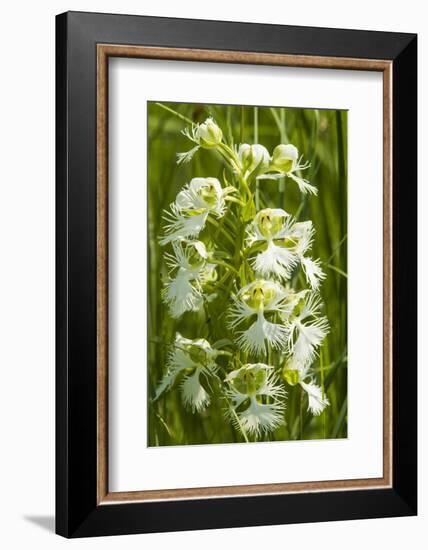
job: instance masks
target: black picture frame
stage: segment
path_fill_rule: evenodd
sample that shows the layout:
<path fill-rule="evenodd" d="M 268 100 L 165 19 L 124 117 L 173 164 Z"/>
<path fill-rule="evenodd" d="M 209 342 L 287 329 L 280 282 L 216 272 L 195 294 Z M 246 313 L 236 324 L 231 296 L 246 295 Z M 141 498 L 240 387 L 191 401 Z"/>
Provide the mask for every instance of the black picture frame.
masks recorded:
<path fill-rule="evenodd" d="M 342 520 L 416 515 L 417 509 L 417 204 L 417 35 L 410 34 L 256 24 L 72 12 L 57 15 L 56 22 L 56 391 L 56 533 L 66 537 L 78 537 Z M 345 490 L 235 497 L 97 504 L 97 392 L 96 237 L 97 110 L 96 99 L 97 64 L 96 47 L 100 43 L 175 48 L 252 52 L 390 61 L 392 65 L 392 262 L 392 370 L 393 436 L 392 488 Z"/>

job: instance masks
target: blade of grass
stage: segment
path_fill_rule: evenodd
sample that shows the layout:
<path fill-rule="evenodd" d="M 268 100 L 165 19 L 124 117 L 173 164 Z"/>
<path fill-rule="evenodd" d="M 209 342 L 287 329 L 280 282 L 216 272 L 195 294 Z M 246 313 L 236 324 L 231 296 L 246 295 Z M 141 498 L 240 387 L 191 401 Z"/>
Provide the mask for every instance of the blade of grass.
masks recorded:
<path fill-rule="evenodd" d="M 338 435 L 345 421 L 347 412 L 347 397 L 345 397 L 339 414 L 335 425 L 331 434 L 331 438 L 337 438 Z"/>
<path fill-rule="evenodd" d="M 330 264 L 327 264 L 326 267 L 336 272 L 342 276 L 346 278 L 348 278 L 348 275 L 342 270 L 338 268 L 337 267 Z"/>
<path fill-rule="evenodd" d="M 165 110 L 176 116 L 187 123 L 192 125 L 193 123 L 193 121 L 181 114 L 169 107 L 161 103 L 157 102 L 155 104 Z"/>

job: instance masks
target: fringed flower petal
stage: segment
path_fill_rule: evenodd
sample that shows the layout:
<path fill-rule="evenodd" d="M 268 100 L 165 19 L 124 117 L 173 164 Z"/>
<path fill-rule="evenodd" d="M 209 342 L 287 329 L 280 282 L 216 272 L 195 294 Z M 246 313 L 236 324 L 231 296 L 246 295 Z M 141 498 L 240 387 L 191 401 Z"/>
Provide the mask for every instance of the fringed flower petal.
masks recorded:
<path fill-rule="evenodd" d="M 183 377 L 180 388 L 183 405 L 194 412 L 200 412 L 210 405 L 210 398 L 208 393 L 200 381 L 203 376 L 207 381 L 211 377 L 216 376 L 217 367 L 216 360 L 220 352 L 213 348 L 206 339 L 198 339 L 192 340 L 185 338 L 177 331 L 175 342 L 169 354 L 167 366 L 167 372 L 159 383 L 155 393 L 154 400 L 158 399 L 164 392 L 169 390 L 176 380 L 180 373 Z"/>
<path fill-rule="evenodd" d="M 328 398 L 322 396 L 322 391 L 320 387 L 313 382 L 309 383 L 300 382 L 301 386 L 308 396 L 308 409 L 313 415 L 317 416 L 321 414 L 326 407 L 330 404 Z"/>
<path fill-rule="evenodd" d="M 249 435 L 256 437 L 274 430 L 284 422 L 285 400 L 287 395 L 275 373 L 273 367 L 262 363 L 244 365 L 239 369 L 231 372 L 226 379 L 229 385 L 227 396 L 231 403 L 232 410 L 227 409 L 226 413 L 233 423 L 236 429 L 244 432 L 245 436 Z M 263 402 L 266 398 L 270 402 Z"/>
<path fill-rule="evenodd" d="M 297 262 L 297 259 L 294 253 L 289 249 L 278 246 L 272 241 L 270 241 L 265 251 L 259 253 L 252 261 L 252 266 L 258 274 L 259 274 L 263 277 L 275 276 L 281 279 L 287 280 L 291 277 L 291 273 Z"/>

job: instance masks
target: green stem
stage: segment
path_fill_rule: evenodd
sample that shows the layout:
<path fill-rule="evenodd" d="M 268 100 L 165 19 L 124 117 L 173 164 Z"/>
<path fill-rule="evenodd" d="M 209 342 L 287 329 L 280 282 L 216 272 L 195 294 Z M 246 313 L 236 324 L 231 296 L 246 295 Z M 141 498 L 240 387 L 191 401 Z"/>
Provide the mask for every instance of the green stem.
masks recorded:
<path fill-rule="evenodd" d="M 233 202 L 240 205 L 240 206 L 244 206 L 244 202 L 239 199 L 238 199 L 234 197 L 229 196 L 224 199 L 227 201 Z"/>
<path fill-rule="evenodd" d="M 333 439 L 337 438 L 340 431 L 342 427 L 342 425 L 345 421 L 347 412 L 347 397 L 345 397 L 335 425 L 332 431 L 331 436 Z"/>
<path fill-rule="evenodd" d="M 338 268 L 330 264 L 327 264 L 326 267 L 336 272 L 345 278 L 348 278 L 348 276 L 345 272 Z"/>
<path fill-rule="evenodd" d="M 338 245 L 334 248 L 333 252 L 330 257 L 326 260 L 326 263 L 330 263 L 332 259 L 333 259 L 340 248 L 347 238 L 347 234 L 345 234 L 343 238 L 339 241 Z"/>
<path fill-rule="evenodd" d="M 232 149 L 225 144 L 224 143 L 220 143 L 217 147 L 218 152 L 227 163 L 231 166 L 232 170 L 237 171 L 235 172 L 240 172 L 240 169 L 238 161 Z"/>
<path fill-rule="evenodd" d="M 247 180 L 240 174 L 238 174 L 238 178 L 242 187 L 248 196 L 248 199 L 251 200 L 253 199 L 253 196 L 248 184 Z"/>
<path fill-rule="evenodd" d="M 210 258 L 208 261 L 211 263 L 218 265 L 220 265 L 228 269 L 233 271 L 235 274 L 239 275 L 239 272 L 231 265 L 226 262 L 219 260 Z"/>
<path fill-rule="evenodd" d="M 235 419 L 246 442 L 248 443 L 250 442 L 246 433 L 246 432 L 241 423 L 238 415 L 228 399 L 226 397 L 226 400 L 228 404 L 229 409 L 233 415 Z"/>
<path fill-rule="evenodd" d="M 155 104 L 165 110 L 181 119 L 189 124 L 193 125 L 193 121 L 183 115 L 161 103 L 157 102 Z"/>
<path fill-rule="evenodd" d="M 228 241 L 234 246 L 235 246 L 235 242 L 233 238 L 230 235 L 216 220 L 209 216 L 207 219 L 209 223 L 210 223 L 217 228 Z"/>

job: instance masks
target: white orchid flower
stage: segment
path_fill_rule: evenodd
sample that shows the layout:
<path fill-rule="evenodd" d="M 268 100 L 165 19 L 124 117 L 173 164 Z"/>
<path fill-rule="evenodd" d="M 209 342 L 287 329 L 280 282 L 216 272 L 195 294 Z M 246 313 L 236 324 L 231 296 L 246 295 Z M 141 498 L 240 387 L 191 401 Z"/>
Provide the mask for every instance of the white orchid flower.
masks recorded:
<path fill-rule="evenodd" d="M 326 316 L 320 316 L 320 311 L 322 304 L 319 294 L 305 290 L 298 294 L 300 298 L 292 313 L 286 320 L 289 329 L 287 346 L 289 354 L 293 356 L 293 359 L 297 364 L 306 365 L 312 362 L 317 354 L 316 350 L 328 333 L 329 331 L 329 324 Z"/>
<path fill-rule="evenodd" d="M 286 392 L 281 386 L 272 366 L 261 363 L 247 364 L 240 368 L 229 373 L 225 380 L 229 384 L 225 394 L 231 403 L 232 410 L 227 409 L 226 413 L 237 429 L 241 429 L 252 436 L 256 436 L 273 431 L 284 422 L 284 416 Z M 270 399 L 268 403 L 263 402 L 266 398 Z"/>
<path fill-rule="evenodd" d="M 292 220 L 289 214 L 282 209 L 272 209 L 268 208 L 258 212 L 254 220 L 247 227 L 247 247 L 251 247 L 256 243 L 267 243 L 266 249 L 256 255 L 251 262 L 252 266 L 259 275 L 263 277 L 268 277 L 273 276 L 285 280 L 290 278 L 292 270 L 297 265 L 298 257 L 292 248 L 295 243 L 290 237 L 292 233 L 291 229 L 292 225 Z"/>
<path fill-rule="evenodd" d="M 221 144 L 223 136 L 222 130 L 220 128 L 215 122 L 212 117 L 208 117 L 203 124 L 193 124 L 189 130 L 189 128 L 185 128 L 182 133 L 189 139 L 197 145 L 185 153 L 177 153 L 177 164 L 189 162 L 200 147 L 208 149 L 216 147 Z"/>
<path fill-rule="evenodd" d="M 208 217 L 211 214 L 218 218 L 223 216 L 225 209 L 225 203 L 224 196 L 228 192 L 223 190 L 218 179 L 210 177 L 204 178 L 197 177 L 192 179 L 178 194 L 175 201 L 170 207 L 171 211 L 166 211 L 164 218 L 167 223 L 165 226 L 165 236 L 160 239 L 160 243 L 163 245 L 178 239 L 197 237 L 204 228 Z"/>
<path fill-rule="evenodd" d="M 314 259 L 305 255 L 311 248 L 313 239 L 315 232 L 311 221 L 309 221 L 294 223 L 293 232 L 297 238 L 296 243 L 295 252 L 302 266 L 307 281 L 313 290 L 318 290 L 321 281 L 325 279 L 326 276 L 321 267 L 320 259 Z"/>
<path fill-rule="evenodd" d="M 304 366 L 292 359 L 284 368 L 282 372 L 282 377 L 289 385 L 293 386 L 299 384 L 303 390 L 307 393 L 308 399 L 308 409 L 313 415 L 317 416 L 322 413 L 325 408 L 330 404 L 328 398 L 323 395 L 322 388 L 314 382 L 313 378 L 310 377 L 309 366 Z M 305 382 L 308 377 L 309 381 Z"/>
<path fill-rule="evenodd" d="M 271 162 L 266 174 L 258 176 L 258 179 L 279 179 L 285 176 L 293 180 L 298 186 L 300 191 L 304 194 L 310 193 L 311 194 L 317 195 L 318 191 L 309 181 L 297 175 L 298 172 L 308 169 L 311 166 L 309 162 L 302 162 L 302 156 L 299 157 L 298 149 L 293 144 L 280 144 L 273 151 Z"/>
<path fill-rule="evenodd" d="M 288 339 L 288 330 L 277 314 L 281 314 L 285 319 L 293 307 L 293 303 L 288 301 L 288 293 L 277 283 L 273 281 L 257 280 L 243 287 L 234 299 L 234 303 L 229 312 L 229 326 L 234 330 L 245 321 L 256 318 L 246 330 L 240 331 L 236 341 L 244 351 L 253 354 L 259 354 L 265 351 L 267 344 L 276 349 L 282 349 L 286 346 Z M 272 318 L 271 322 L 266 319 L 266 315 Z"/>
<path fill-rule="evenodd" d="M 244 174 L 248 175 L 255 171 L 259 173 L 265 172 L 269 166 L 270 160 L 270 156 L 268 150 L 263 145 L 257 144 L 249 145 L 251 144 L 241 144 L 238 149 L 238 157 L 240 165 Z"/>
<path fill-rule="evenodd" d="M 181 334 L 177 332 L 175 342 L 173 347 L 169 354 L 167 366 L 167 372 L 160 382 L 157 388 L 154 400 L 158 399 L 163 392 L 170 389 L 176 380 L 179 374 L 184 374 L 180 384 L 180 388 L 183 404 L 194 412 L 199 412 L 205 409 L 210 403 L 210 398 L 208 392 L 202 384 L 200 379 L 204 379 L 206 384 L 209 385 L 209 379 L 216 376 L 216 371 L 218 367 L 215 361 L 217 357 L 221 352 L 212 348 L 208 341 L 202 338 L 193 340 L 185 338 Z"/>
<path fill-rule="evenodd" d="M 208 255 L 204 244 L 200 241 L 175 241 L 173 245 L 174 254 L 166 253 L 165 258 L 169 269 L 170 275 L 169 281 L 165 285 L 162 294 L 164 300 L 169 306 L 170 313 L 173 318 L 179 318 L 186 311 L 199 311 L 203 305 L 203 297 L 202 293 L 204 281 L 212 279 L 215 272 L 215 266 L 207 263 Z"/>
<path fill-rule="evenodd" d="M 257 214 L 253 222 L 248 225 L 246 230 L 247 234 L 246 244 L 248 248 L 259 242 L 267 242 L 267 248 L 256 255 L 251 261 L 251 265 L 260 276 L 267 277 L 276 277 L 283 280 L 288 280 L 297 264 L 300 262 L 307 281 L 313 290 L 317 290 L 321 282 L 326 276 L 321 267 L 320 260 L 311 258 L 306 254 L 310 251 L 315 232 L 311 221 L 295 222 L 289 214 L 281 209 L 264 209 Z"/>

